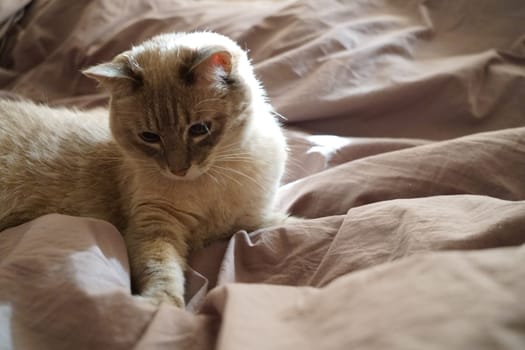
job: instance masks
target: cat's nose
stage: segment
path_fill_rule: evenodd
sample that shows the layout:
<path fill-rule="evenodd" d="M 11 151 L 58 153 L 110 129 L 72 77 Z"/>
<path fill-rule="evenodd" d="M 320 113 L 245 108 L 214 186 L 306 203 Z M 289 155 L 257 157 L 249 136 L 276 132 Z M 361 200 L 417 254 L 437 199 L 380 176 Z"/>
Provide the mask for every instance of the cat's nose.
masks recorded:
<path fill-rule="evenodd" d="M 171 172 L 176 175 L 182 177 L 184 177 L 188 171 L 189 170 L 189 166 L 188 168 L 180 169 L 171 169 Z"/>

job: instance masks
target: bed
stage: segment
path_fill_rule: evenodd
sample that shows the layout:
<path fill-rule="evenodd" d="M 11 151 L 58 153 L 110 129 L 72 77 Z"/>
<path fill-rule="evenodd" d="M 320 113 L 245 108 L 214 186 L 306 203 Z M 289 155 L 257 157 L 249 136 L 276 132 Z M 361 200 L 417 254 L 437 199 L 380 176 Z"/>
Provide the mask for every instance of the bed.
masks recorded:
<path fill-rule="evenodd" d="M 0 3 L 0 97 L 19 98 L 86 109 L 106 105 L 107 96 L 78 71 L 107 59 L 154 34 L 173 31 L 213 30 L 229 36 L 246 48 L 276 110 L 282 115 L 291 155 L 278 197 L 278 207 L 308 220 L 299 223 L 239 233 L 191 253 L 187 277 L 185 311 L 167 304 L 154 306 L 131 294 L 126 250 L 121 235 L 111 224 L 94 219 L 51 214 L 0 232 L 0 349 L 525 349 L 525 340 L 525 46 L 525 6 L 522 0 L 406 0 L 240 1 L 10 0 Z"/>

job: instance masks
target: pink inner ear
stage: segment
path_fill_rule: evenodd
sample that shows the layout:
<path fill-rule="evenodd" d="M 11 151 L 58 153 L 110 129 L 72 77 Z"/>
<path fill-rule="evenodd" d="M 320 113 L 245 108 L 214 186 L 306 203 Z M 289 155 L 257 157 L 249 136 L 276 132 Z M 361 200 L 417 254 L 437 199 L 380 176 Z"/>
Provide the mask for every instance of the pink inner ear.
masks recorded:
<path fill-rule="evenodd" d="M 212 62 L 214 65 L 218 65 L 225 66 L 227 63 L 224 58 L 219 54 L 214 54 L 212 57 Z"/>
<path fill-rule="evenodd" d="M 211 64 L 214 66 L 219 66 L 224 69 L 225 73 L 230 73 L 231 67 L 230 57 L 229 57 L 227 53 L 219 52 L 218 52 L 211 55 L 210 60 Z"/>

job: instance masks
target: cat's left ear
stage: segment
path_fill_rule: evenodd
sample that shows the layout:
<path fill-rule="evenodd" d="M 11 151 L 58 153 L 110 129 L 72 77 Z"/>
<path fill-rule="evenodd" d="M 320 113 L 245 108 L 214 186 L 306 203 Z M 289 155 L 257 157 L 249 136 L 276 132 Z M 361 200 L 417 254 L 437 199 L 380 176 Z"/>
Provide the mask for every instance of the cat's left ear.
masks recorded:
<path fill-rule="evenodd" d="M 194 64 L 191 70 L 196 76 L 197 85 L 202 87 L 219 86 L 223 84 L 225 79 L 232 73 L 232 56 L 229 51 L 222 49 L 215 49 L 213 50 L 207 50 L 201 53 L 199 59 L 196 64 Z"/>
<path fill-rule="evenodd" d="M 140 67 L 129 60 L 129 58 L 123 57 L 117 57 L 115 60 L 97 65 L 89 68 L 82 71 L 82 73 L 88 77 L 96 80 L 104 87 L 111 92 L 115 92 L 117 90 L 126 90 L 134 87 L 140 84 L 142 80 L 142 76 Z"/>

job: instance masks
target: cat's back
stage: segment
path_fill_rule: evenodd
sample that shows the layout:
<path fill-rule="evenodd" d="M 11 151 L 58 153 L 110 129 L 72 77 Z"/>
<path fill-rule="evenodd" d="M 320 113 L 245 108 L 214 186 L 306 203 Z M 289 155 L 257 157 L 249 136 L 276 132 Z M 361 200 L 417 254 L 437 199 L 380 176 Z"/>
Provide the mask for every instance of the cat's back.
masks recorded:
<path fill-rule="evenodd" d="M 44 105 L 23 101 L 0 100 L 0 165 L 8 171 L 3 175 L 9 175 L 9 170 L 26 169 L 36 173 L 43 171 L 53 171 L 52 167 L 57 166 L 56 161 L 73 165 L 91 153 L 107 154 L 112 152 L 110 144 L 112 142 L 105 110 L 79 111 L 66 108 L 54 108 Z"/>
<path fill-rule="evenodd" d="M 59 137 L 64 140 L 73 135 L 80 137 L 81 141 L 100 140 L 110 138 L 109 130 L 107 126 L 107 117 L 104 115 L 108 112 L 103 109 L 99 109 L 88 111 L 81 111 L 65 108 L 53 108 L 48 106 L 27 101 L 0 100 L 0 139 L 7 142 L 11 141 L 16 147 L 16 143 L 24 141 L 30 143 L 46 142 L 50 144 L 56 141 Z"/>
<path fill-rule="evenodd" d="M 101 196 L 117 196 L 118 192 L 114 184 L 115 173 L 120 163 L 119 153 L 111 137 L 105 110 L 80 111 L 64 108 L 55 108 L 23 101 L 0 100 L 0 168 L 2 172 L 0 179 L 0 229 L 47 213 L 56 212 L 73 215 L 98 216 L 96 205 L 101 206 L 100 211 L 109 210 L 99 204 L 107 198 L 97 198 Z"/>

